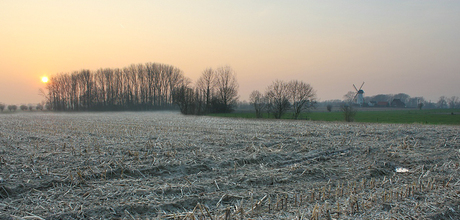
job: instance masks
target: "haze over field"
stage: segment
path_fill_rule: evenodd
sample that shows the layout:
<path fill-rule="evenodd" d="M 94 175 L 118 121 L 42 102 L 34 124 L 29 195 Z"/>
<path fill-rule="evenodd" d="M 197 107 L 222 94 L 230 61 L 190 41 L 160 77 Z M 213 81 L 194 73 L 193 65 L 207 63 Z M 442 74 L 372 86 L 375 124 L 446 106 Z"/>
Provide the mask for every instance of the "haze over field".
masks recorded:
<path fill-rule="evenodd" d="M 275 79 L 287 80 L 296 79 L 312 84 L 320 100 L 341 99 L 356 84 L 366 83 L 363 88 L 367 95 L 395 93 L 406 93 L 412 96 L 422 96 L 435 102 L 440 96 L 459 96 L 460 68 L 460 30 L 458 26 L 460 19 L 460 1 L 240 1 L 15 1 L 5 0 L 0 2 L 0 102 L 10 104 L 37 103 L 44 99 L 38 95 L 38 90 L 45 87 L 40 78 L 63 72 L 69 72 L 82 69 L 121 68 L 134 63 L 156 62 L 172 65 L 181 69 L 186 77 L 196 80 L 206 68 L 228 65 L 235 70 L 240 86 L 239 92 L 241 100 L 248 100 L 249 93 L 256 89 L 262 91 Z"/>

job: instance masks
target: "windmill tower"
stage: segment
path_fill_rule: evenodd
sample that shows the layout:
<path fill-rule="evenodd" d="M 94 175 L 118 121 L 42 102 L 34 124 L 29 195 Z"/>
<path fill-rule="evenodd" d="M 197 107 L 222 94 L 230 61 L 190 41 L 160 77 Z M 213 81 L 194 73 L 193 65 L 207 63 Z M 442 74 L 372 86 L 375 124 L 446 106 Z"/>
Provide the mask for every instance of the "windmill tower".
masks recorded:
<path fill-rule="evenodd" d="M 353 86 L 356 91 L 356 92 L 355 96 L 353 100 L 356 100 L 356 104 L 361 105 L 359 106 L 363 106 L 364 102 L 364 90 L 363 92 L 362 88 L 364 84 L 364 81 L 358 90 L 357 88 L 353 83 Z"/>

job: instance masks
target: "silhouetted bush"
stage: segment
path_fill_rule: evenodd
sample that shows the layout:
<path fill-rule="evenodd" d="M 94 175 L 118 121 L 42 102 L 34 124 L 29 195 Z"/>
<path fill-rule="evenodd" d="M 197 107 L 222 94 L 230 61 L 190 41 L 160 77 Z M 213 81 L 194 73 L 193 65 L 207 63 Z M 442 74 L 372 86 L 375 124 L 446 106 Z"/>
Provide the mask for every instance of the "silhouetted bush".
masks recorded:
<path fill-rule="evenodd" d="M 43 110 L 43 105 L 39 104 L 37 104 L 36 109 L 37 110 Z"/>
<path fill-rule="evenodd" d="M 343 112 L 345 121 L 350 122 L 354 121 L 354 118 L 357 112 L 351 105 L 346 105 L 346 104 L 341 106 L 341 111 Z"/>

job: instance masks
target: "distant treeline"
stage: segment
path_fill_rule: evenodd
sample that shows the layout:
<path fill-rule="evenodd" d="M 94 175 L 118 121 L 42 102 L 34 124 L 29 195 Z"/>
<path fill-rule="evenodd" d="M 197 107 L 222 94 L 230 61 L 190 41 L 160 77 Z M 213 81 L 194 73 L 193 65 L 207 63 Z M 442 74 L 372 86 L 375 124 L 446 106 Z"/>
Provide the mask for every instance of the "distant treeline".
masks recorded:
<path fill-rule="evenodd" d="M 127 67 L 120 69 L 119 68 L 113 69 L 107 68 L 94 71 L 88 70 L 82 70 L 69 73 L 62 73 L 51 77 L 47 85 L 47 91 L 43 92 L 46 98 L 47 109 L 58 111 L 76 111 L 89 110 L 93 111 L 102 110 L 147 110 L 174 109 L 173 94 L 176 89 L 183 87 L 190 83 L 190 80 L 184 76 L 182 71 L 174 66 L 155 63 L 148 63 L 144 64 L 133 64 Z"/>

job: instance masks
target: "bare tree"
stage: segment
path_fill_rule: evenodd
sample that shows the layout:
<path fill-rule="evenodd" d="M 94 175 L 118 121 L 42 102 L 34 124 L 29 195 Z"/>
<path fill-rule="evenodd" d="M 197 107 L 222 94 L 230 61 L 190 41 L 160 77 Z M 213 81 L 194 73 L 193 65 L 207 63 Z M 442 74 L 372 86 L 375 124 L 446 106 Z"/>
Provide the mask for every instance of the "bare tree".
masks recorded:
<path fill-rule="evenodd" d="M 287 110 L 291 109 L 290 108 L 289 97 L 289 93 L 287 85 L 285 82 L 279 80 L 275 80 L 267 89 L 266 95 L 268 102 L 268 108 L 270 113 L 277 119 L 281 118 Z"/>
<path fill-rule="evenodd" d="M 343 112 L 345 121 L 350 122 L 354 121 L 354 118 L 357 112 L 352 106 L 352 105 L 345 104 L 341 106 L 341 111 Z"/>
<path fill-rule="evenodd" d="M 260 91 L 256 90 L 250 94 L 250 101 L 251 103 L 254 107 L 256 112 L 256 116 L 257 118 L 261 118 L 263 115 L 263 111 L 266 109 L 267 105 L 267 99 Z"/>
<path fill-rule="evenodd" d="M 15 105 L 8 105 L 8 110 L 11 111 L 16 111 L 17 110 L 17 106 Z"/>
<path fill-rule="evenodd" d="M 455 96 L 453 96 L 447 100 L 448 102 L 449 107 L 452 108 L 456 108 L 458 107 L 460 103 L 459 102 L 459 97 Z"/>
<path fill-rule="evenodd" d="M 94 77 L 95 79 L 95 84 L 97 92 L 97 93 L 96 97 L 95 97 L 98 108 L 102 109 L 106 107 L 107 105 L 107 84 L 105 81 L 106 79 L 104 73 L 104 69 L 100 68 L 102 69 L 97 70 Z"/>
<path fill-rule="evenodd" d="M 297 119 L 302 111 L 307 111 L 312 108 L 313 108 L 316 103 L 316 94 L 312 87 L 308 84 L 301 81 L 295 80 L 291 80 L 287 85 L 287 87 L 293 111 L 294 111 L 293 115 L 295 119 Z"/>
<path fill-rule="evenodd" d="M 20 108 L 21 111 L 24 111 L 28 110 L 28 106 L 26 105 L 21 105 Z"/>
<path fill-rule="evenodd" d="M 35 106 L 36 110 L 41 110 L 39 111 L 43 110 L 43 105 L 41 104 L 37 104 L 36 108 Z"/>
<path fill-rule="evenodd" d="M 70 74 L 69 84 L 70 90 L 70 95 L 69 93 L 70 99 L 70 104 L 69 108 L 76 111 L 80 110 L 81 104 L 80 85 L 79 85 L 81 82 L 79 73 L 76 71 L 75 71 Z"/>
<path fill-rule="evenodd" d="M 81 89 L 83 90 L 82 94 L 83 100 L 83 106 L 85 110 L 90 110 L 93 105 L 94 98 L 93 94 L 94 87 L 93 83 L 94 83 L 93 79 L 93 75 L 90 70 L 82 70 L 80 71 Z M 63 89 L 65 88 L 64 84 Z"/>
<path fill-rule="evenodd" d="M 196 84 L 197 88 L 203 93 L 206 107 L 206 112 L 210 111 L 211 105 L 211 101 L 215 91 L 216 81 L 216 75 L 212 68 L 209 68 L 204 70 L 201 76 L 198 80 Z"/>
<path fill-rule="evenodd" d="M 420 111 L 423 107 L 425 105 L 423 104 L 425 103 L 421 102 L 417 104 L 417 109 L 418 107 Z"/>
<path fill-rule="evenodd" d="M 174 67 L 172 72 L 167 81 L 169 95 L 168 104 L 172 104 L 173 99 L 172 96 L 172 91 L 174 91 L 174 89 L 180 87 L 181 84 L 183 83 L 187 84 L 189 82 L 185 82 L 191 80 L 184 76 L 183 71 L 178 68 L 176 68 Z"/>
<path fill-rule="evenodd" d="M 174 103 L 178 105 L 182 114 L 188 115 L 191 114 L 196 114 L 196 95 L 193 89 L 189 87 L 186 85 L 182 85 L 174 90 L 173 93 L 173 97 Z"/>
<path fill-rule="evenodd" d="M 238 88 L 239 86 L 234 72 L 232 68 L 228 66 L 217 68 L 216 73 L 216 85 L 217 95 L 214 106 L 214 110 L 218 112 L 231 112 L 237 103 L 238 97 Z"/>
<path fill-rule="evenodd" d="M 5 104 L 1 103 L 0 104 L 0 110 L 2 113 L 5 108 Z"/>
<path fill-rule="evenodd" d="M 356 94 L 356 92 L 350 91 L 346 93 L 343 97 L 343 98 L 345 102 L 351 104 L 353 101 Z"/>
<path fill-rule="evenodd" d="M 327 111 L 330 112 L 332 111 L 332 107 L 334 107 L 330 104 L 329 103 L 326 107 Z"/>
<path fill-rule="evenodd" d="M 411 98 L 410 98 L 408 102 L 407 101 L 406 106 L 411 107 L 417 107 L 418 109 L 418 105 L 421 103 L 425 102 L 424 98 L 422 97 L 413 97 Z"/>
<path fill-rule="evenodd" d="M 440 108 L 447 108 L 448 104 L 447 103 L 447 98 L 445 96 L 441 96 L 438 101 L 437 103 L 437 107 Z"/>

